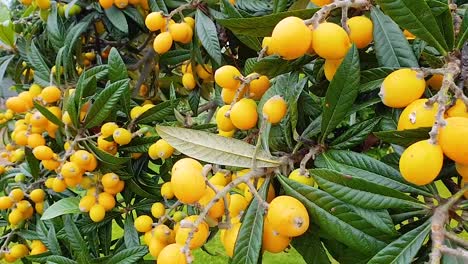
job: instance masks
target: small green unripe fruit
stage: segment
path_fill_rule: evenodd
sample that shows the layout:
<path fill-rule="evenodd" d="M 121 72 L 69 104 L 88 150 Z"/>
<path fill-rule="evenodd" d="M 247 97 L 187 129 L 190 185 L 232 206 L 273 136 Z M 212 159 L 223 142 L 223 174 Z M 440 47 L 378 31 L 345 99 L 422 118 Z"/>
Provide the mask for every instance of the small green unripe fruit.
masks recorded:
<path fill-rule="evenodd" d="M 14 178 L 15 182 L 19 183 L 24 181 L 25 179 L 25 175 L 22 173 L 18 173 L 17 175 L 16 173 L 15 180 Z"/>

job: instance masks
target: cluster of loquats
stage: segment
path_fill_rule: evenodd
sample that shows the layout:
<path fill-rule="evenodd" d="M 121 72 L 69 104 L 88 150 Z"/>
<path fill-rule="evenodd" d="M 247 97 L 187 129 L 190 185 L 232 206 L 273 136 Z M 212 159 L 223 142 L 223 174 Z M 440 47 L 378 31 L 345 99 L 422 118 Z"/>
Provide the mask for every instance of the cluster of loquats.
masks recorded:
<path fill-rule="evenodd" d="M 432 183 L 440 173 L 443 166 L 445 156 L 455 162 L 458 172 L 466 180 L 468 176 L 467 169 L 468 165 L 468 145 L 465 140 L 468 135 L 468 108 L 462 100 L 454 96 L 447 105 L 439 106 L 438 100 L 421 98 L 426 90 L 426 82 L 422 71 L 407 68 L 396 70 L 385 78 L 381 87 L 380 94 L 383 103 L 387 106 L 395 108 L 404 108 L 398 121 L 397 130 L 415 129 L 434 126 L 438 133 L 431 135 L 431 139 L 417 142 L 408 147 L 401 156 L 399 165 L 402 176 L 409 182 L 418 185 L 424 185 Z M 442 85 L 443 75 L 434 73 L 431 78 L 427 81 L 427 85 L 434 90 L 439 90 Z M 438 113 L 442 109 L 442 120 L 438 120 Z"/>
<path fill-rule="evenodd" d="M 294 60 L 306 54 L 316 54 L 325 60 L 324 70 L 327 80 L 331 81 L 342 61 L 352 44 L 355 44 L 357 48 L 362 49 L 370 45 L 373 40 L 373 23 L 367 16 L 356 16 L 348 19 L 346 23 L 349 33 L 340 26 L 331 22 L 321 22 L 315 28 L 312 22 L 302 20 L 297 17 L 288 17 L 282 20 L 275 26 L 271 37 L 266 37 L 263 39 L 262 46 L 268 56 L 275 54 L 280 56 L 286 60 Z M 320 6 L 331 3 L 333 1 L 311 1 Z"/>
<path fill-rule="evenodd" d="M 34 4 L 32 0 L 20 0 L 21 4 L 28 6 L 34 5 L 36 7 L 40 10 L 39 14 L 41 19 L 46 22 L 51 8 L 51 1 L 49 0 L 34 0 Z M 65 17 L 67 12 L 68 18 L 69 17 L 74 16 L 80 14 L 82 10 L 81 6 L 75 3 L 58 3 L 57 6 L 57 10 L 58 14 L 62 17 Z"/>
<path fill-rule="evenodd" d="M 14 263 L 19 260 L 29 255 L 36 255 L 41 254 L 47 251 L 47 247 L 39 240 L 35 240 L 31 241 L 30 245 L 24 244 L 17 244 L 13 245 L 8 249 L 0 253 L 1 254 L 3 255 L 3 259 L 8 263 Z"/>
<path fill-rule="evenodd" d="M 195 25 L 195 20 L 191 17 L 184 17 L 183 20 L 177 23 L 169 16 L 164 16 L 163 12 L 151 12 L 146 16 L 145 20 L 145 24 L 148 29 L 152 32 L 160 31 L 154 40 L 153 45 L 154 51 L 159 54 L 163 54 L 169 51 L 173 45 L 174 42 L 177 42 L 181 44 L 189 44 L 192 40 L 194 27 Z"/>
<path fill-rule="evenodd" d="M 260 100 L 270 86 L 270 82 L 267 76 L 253 73 L 245 77 L 241 74 L 239 70 L 233 66 L 225 65 L 216 70 L 214 78 L 217 85 L 222 87 L 221 97 L 225 105 L 220 108 L 216 114 L 216 122 L 221 136 L 232 137 L 237 129 L 242 130 L 248 130 L 256 127 L 258 120 L 257 105 L 256 100 Z M 284 99 L 279 96 L 274 96 L 267 101 L 263 107 L 262 112 L 264 118 L 273 125 L 279 123 L 286 114 L 287 110 L 287 105 Z"/>
<path fill-rule="evenodd" d="M 202 83 L 213 83 L 213 73 L 212 66 L 208 64 L 197 64 L 193 69 L 191 62 L 187 61 L 182 64 L 181 69 L 182 75 L 183 73 L 182 79 L 182 83 L 185 88 L 190 91 L 197 87 L 197 82 L 196 77 L 202 80 Z"/>
<path fill-rule="evenodd" d="M 209 236 L 211 227 L 226 225 L 221 230 L 221 241 L 228 256 L 232 257 L 235 245 L 242 223 L 244 213 L 253 199 L 258 193 L 252 194 L 252 188 L 259 190 L 267 179 L 263 177 L 245 179 L 249 183 L 244 183 L 238 180 L 248 177 L 252 170 L 248 169 L 233 172 L 223 169 L 219 169 L 210 176 L 210 171 L 194 158 L 182 158 L 173 165 L 170 181 L 163 184 L 161 188 L 161 195 L 165 201 L 166 205 L 160 202 L 154 203 L 151 208 L 151 215 L 140 215 L 134 222 L 135 227 L 138 232 L 144 233 L 144 242 L 148 246 L 150 254 L 161 264 L 174 263 L 175 258 L 183 264 L 194 257 L 189 252 L 204 246 Z M 309 228 L 309 218 L 306 208 L 297 199 L 285 195 L 276 197 L 274 186 L 270 183 L 265 201 L 266 216 L 264 221 L 263 238 L 263 250 L 274 253 L 282 252 L 289 246 L 291 239 L 304 233 Z M 193 206 L 203 212 L 196 215 L 186 216 L 188 212 L 183 209 L 187 206 Z M 219 197 L 220 192 L 225 195 Z M 171 147 L 169 154 L 174 150 Z M 256 188 L 253 187 L 256 182 Z"/>
<path fill-rule="evenodd" d="M 104 9 L 108 9 L 115 5 L 115 7 L 119 8 L 120 9 L 125 9 L 129 4 L 136 7 L 140 6 L 145 10 L 149 10 L 149 5 L 147 0 L 99 0 L 99 2 L 100 6 Z"/>

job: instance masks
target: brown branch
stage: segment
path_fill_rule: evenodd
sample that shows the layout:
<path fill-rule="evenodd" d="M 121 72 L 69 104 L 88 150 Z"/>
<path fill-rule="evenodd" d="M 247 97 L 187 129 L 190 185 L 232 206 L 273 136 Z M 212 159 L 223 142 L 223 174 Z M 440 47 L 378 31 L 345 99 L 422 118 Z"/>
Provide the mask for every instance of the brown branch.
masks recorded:
<path fill-rule="evenodd" d="M 314 14 L 312 18 L 308 19 L 303 22 L 307 25 L 311 25 L 315 28 L 328 17 L 331 12 L 335 9 L 340 8 L 364 8 L 370 6 L 371 4 L 369 0 L 339 0 L 324 6 L 318 11 Z"/>

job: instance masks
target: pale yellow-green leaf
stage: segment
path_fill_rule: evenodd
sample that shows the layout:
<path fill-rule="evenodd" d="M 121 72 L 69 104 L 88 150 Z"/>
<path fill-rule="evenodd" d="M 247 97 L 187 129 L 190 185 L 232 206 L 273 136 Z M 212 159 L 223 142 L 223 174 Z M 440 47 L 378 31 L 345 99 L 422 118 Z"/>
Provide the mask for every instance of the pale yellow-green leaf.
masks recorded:
<path fill-rule="evenodd" d="M 172 146 L 182 153 L 195 159 L 210 163 L 222 165 L 247 168 L 251 167 L 253 155 L 256 147 L 240 140 L 219 136 L 211 133 L 195 130 L 183 128 L 173 127 L 157 126 L 156 129 L 158 134 Z M 282 165 L 278 158 L 272 157 L 267 154 L 261 149 L 257 155 L 257 167 L 276 167 Z"/>

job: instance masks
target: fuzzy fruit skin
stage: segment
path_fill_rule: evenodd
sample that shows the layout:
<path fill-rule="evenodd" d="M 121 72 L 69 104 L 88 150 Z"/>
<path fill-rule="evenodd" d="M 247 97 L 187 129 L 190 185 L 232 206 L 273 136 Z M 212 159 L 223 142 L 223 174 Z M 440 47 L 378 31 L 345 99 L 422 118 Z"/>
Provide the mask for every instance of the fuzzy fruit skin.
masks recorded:
<path fill-rule="evenodd" d="M 131 142 L 132 138 L 132 133 L 128 130 L 124 128 L 119 128 L 115 130 L 113 134 L 113 138 L 116 143 L 120 145 L 125 145 Z"/>
<path fill-rule="evenodd" d="M 214 204 L 214 206 L 209 210 L 208 214 L 211 218 L 215 219 L 223 216 L 225 208 L 224 203 L 224 197 Z M 198 203 L 203 207 L 207 206 L 210 201 L 214 198 L 216 194 L 213 189 L 209 188 L 206 188 L 205 193 L 200 199 Z M 226 194 L 226 201 L 229 206 L 230 200 L 230 194 Z M 223 189 L 223 186 L 216 186 L 215 184 L 216 189 L 219 190 Z"/>
<path fill-rule="evenodd" d="M 187 264 L 186 259 L 184 253 L 183 254 L 181 250 L 182 250 L 183 246 L 178 244 L 170 244 L 162 249 L 159 254 L 158 259 L 158 264 Z"/>
<path fill-rule="evenodd" d="M 414 101 L 418 99 L 423 95 L 425 88 L 425 80 L 417 76 L 417 72 L 411 69 L 400 69 L 393 72 L 385 78 L 383 82 L 381 87 L 380 94 L 383 103 L 387 106 L 395 108 L 402 108 L 407 106 Z"/>
<path fill-rule="evenodd" d="M 148 14 L 145 20 L 145 24 L 147 28 L 151 31 L 156 31 L 161 29 L 165 23 L 164 20 L 164 18 L 161 12 L 153 12 L 149 14 Z"/>
<path fill-rule="evenodd" d="M 98 204 L 94 204 L 96 205 L 92 206 L 89 212 L 89 215 L 92 221 L 97 222 L 99 222 L 103 220 L 105 216 L 105 209 L 102 205 Z"/>
<path fill-rule="evenodd" d="M 284 251 L 289 245 L 291 241 L 291 238 L 280 234 L 275 230 L 274 230 L 269 222 L 265 218 L 264 223 L 264 225 L 262 242 L 262 246 L 263 250 L 273 253 L 278 253 Z"/>
<path fill-rule="evenodd" d="M 139 232 L 145 233 L 146 232 L 151 231 L 152 227 L 153 221 L 151 217 L 146 215 L 141 215 L 136 218 L 134 222 L 135 229 Z"/>
<path fill-rule="evenodd" d="M 424 127 L 430 127 L 434 124 L 437 111 L 438 107 L 437 103 L 431 106 L 426 106 L 427 99 L 418 99 L 406 107 L 401 114 L 399 119 L 397 128 L 398 130 L 413 129 Z"/>
<path fill-rule="evenodd" d="M 174 193 L 175 197 L 183 203 L 188 204 L 192 204 L 198 201 L 205 193 L 206 185 L 204 178 L 202 174 L 202 170 L 203 166 L 197 161 L 193 159 L 189 158 L 185 158 L 178 161 L 174 164 L 172 169 L 171 184 L 172 189 Z"/>
<path fill-rule="evenodd" d="M 224 247 L 227 255 L 230 257 L 232 257 L 234 253 L 234 249 L 240 229 L 241 225 L 241 223 L 234 223 L 231 227 L 230 229 L 226 229 L 224 233 L 224 234 L 221 235 L 221 240 Z"/>
<path fill-rule="evenodd" d="M 189 24 L 185 23 L 174 23 L 169 26 L 169 32 L 171 33 L 173 40 L 174 41 L 186 44 L 190 42 L 192 39 L 193 35 L 193 31 Z"/>
<path fill-rule="evenodd" d="M 275 44 L 275 52 L 282 57 L 287 60 L 293 60 L 298 58 L 306 54 L 312 41 L 312 35 L 310 34 L 310 30 L 305 24 L 303 20 L 297 17 L 287 17 L 280 21 L 275 27 L 272 33 L 272 37 L 271 42 Z"/>
<path fill-rule="evenodd" d="M 174 198 L 174 193 L 172 187 L 171 182 L 165 182 L 161 187 L 161 196 L 165 197 L 166 199 L 170 199 Z"/>
<path fill-rule="evenodd" d="M 216 70 L 215 73 L 214 78 L 216 83 L 221 87 L 225 89 L 232 90 L 236 90 L 240 85 L 240 80 L 236 79 L 239 77 L 243 77 L 239 70 L 235 67 L 230 65 L 225 65 Z"/>
<path fill-rule="evenodd" d="M 258 79 L 251 81 L 249 85 L 249 89 L 251 97 L 255 100 L 260 100 L 265 93 L 269 88 L 271 84 L 270 85 L 270 81 L 267 76 L 261 75 Z M 251 75 L 247 76 L 248 77 Z"/>
<path fill-rule="evenodd" d="M 189 244 L 190 249 L 195 249 L 199 248 L 203 245 L 204 245 L 209 235 L 209 228 L 207 223 L 203 221 L 198 227 L 197 231 L 194 234 L 193 238 L 190 242 L 190 246 Z M 176 238 L 176 243 L 181 244 L 183 245 L 187 239 L 190 231 L 192 229 L 188 228 L 183 228 L 181 227 L 177 229 L 175 240 Z M 195 215 L 194 215 L 186 217 L 183 221 L 187 221 L 185 222 L 193 223 L 197 220 L 199 216 Z"/>
<path fill-rule="evenodd" d="M 426 81 L 427 85 L 434 90 L 440 90 L 440 89 L 442 85 L 443 79 L 443 75 L 441 74 L 436 74 L 431 77 L 431 78 Z"/>
<path fill-rule="evenodd" d="M 193 74 L 191 73 L 185 73 L 184 75 L 183 73 L 182 82 L 183 86 L 188 90 L 193 90 L 196 86 L 196 81 Z"/>
<path fill-rule="evenodd" d="M 245 211 L 249 204 L 245 197 L 243 195 L 235 193 L 236 194 L 232 194 L 230 199 L 229 210 L 232 216 L 234 217 L 238 216 L 243 212 Z"/>
<path fill-rule="evenodd" d="M 356 16 L 351 18 L 346 22 L 350 30 L 349 37 L 352 43 L 356 44 L 356 47 L 360 49 L 367 47 L 373 40 L 373 25 L 372 21 L 368 18 L 364 16 Z"/>
<path fill-rule="evenodd" d="M 301 235 L 306 232 L 309 226 L 309 216 L 306 209 L 302 203 L 298 200 L 292 197 L 283 195 L 275 198 L 271 201 L 266 218 L 270 223 L 272 228 L 280 234 L 284 236 L 288 236 L 293 237 Z"/>
<path fill-rule="evenodd" d="M 333 0 L 310 0 L 310 2 L 318 6 L 318 7 L 322 7 L 323 6 L 329 4 L 333 2 Z"/>
<path fill-rule="evenodd" d="M 337 70 L 341 64 L 341 63 L 343 59 L 333 60 L 327 59 L 326 61 L 325 59 L 324 70 L 325 76 L 328 81 L 331 81 L 336 73 Z"/>
<path fill-rule="evenodd" d="M 286 114 L 287 112 L 287 104 L 284 99 L 280 96 L 275 96 L 267 100 L 263 106 L 262 110 L 263 114 L 271 124 L 276 124 L 280 122 Z"/>
<path fill-rule="evenodd" d="M 456 165 L 456 169 L 457 171 L 463 178 L 464 179 L 468 180 L 468 165 L 460 164 L 457 163 Z"/>
<path fill-rule="evenodd" d="M 454 104 L 447 112 L 447 115 L 450 117 L 461 117 L 468 118 L 468 109 L 461 99 L 457 99 L 455 102 L 455 106 Z"/>
<path fill-rule="evenodd" d="M 154 39 L 153 46 L 154 50 L 159 54 L 163 54 L 170 50 L 172 46 L 173 42 L 172 35 L 168 32 L 162 32 Z"/>
<path fill-rule="evenodd" d="M 441 170 L 443 165 L 443 158 L 444 158 L 442 150 L 440 146 L 431 144 L 428 140 L 424 140 L 415 143 L 407 148 L 403 153 L 400 159 L 399 166 L 401 174 L 405 180 L 416 185 L 425 185 L 430 183 L 437 177 Z"/>
<path fill-rule="evenodd" d="M 451 117 L 446 119 L 446 125 L 439 130 L 439 143 L 445 155 L 457 163 L 468 165 L 468 118 L 458 117 Z"/>
<path fill-rule="evenodd" d="M 163 159 L 167 159 L 172 156 L 175 150 L 169 143 L 163 139 L 159 139 L 157 142 L 151 145 L 148 151 L 149 155 L 152 159 L 162 158 Z"/>
<path fill-rule="evenodd" d="M 350 40 L 345 30 L 336 24 L 327 22 L 323 22 L 318 27 L 313 30 L 313 48 L 316 53 L 322 58 L 335 60 L 344 58 L 346 54 L 351 46 Z"/>
<path fill-rule="evenodd" d="M 289 178 L 290 179 L 308 186 L 313 186 L 315 182 L 313 178 L 311 176 L 301 175 L 300 173 L 300 169 L 296 169 L 290 173 Z"/>
<path fill-rule="evenodd" d="M 151 208 L 151 212 L 153 216 L 153 217 L 158 218 L 162 217 L 165 213 L 165 207 L 163 203 L 157 202 L 158 203 L 154 203 Z"/>
<path fill-rule="evenodd" d="M 226 117 L 225 115 L 230 109 L 230 105 L 224 105 L 226 106 L 222 106 L 218 111 L 216 115 L 216 123 L 219 129 L 223 131 L 231 131 L 236 128 L 235 127 L 232 122 L 230 118 L 231 117 Z"/>
<path fill-rule="evenodd" d="M 232 122 L 235 127 L 241 130 L 248 130 L 253 128 L 256 126 L 258 119 L 257 108 L 256 104 L 254 100 L 250 99 L 243 98 L 234 104 L 231 110 L 230 117 Z"/>

